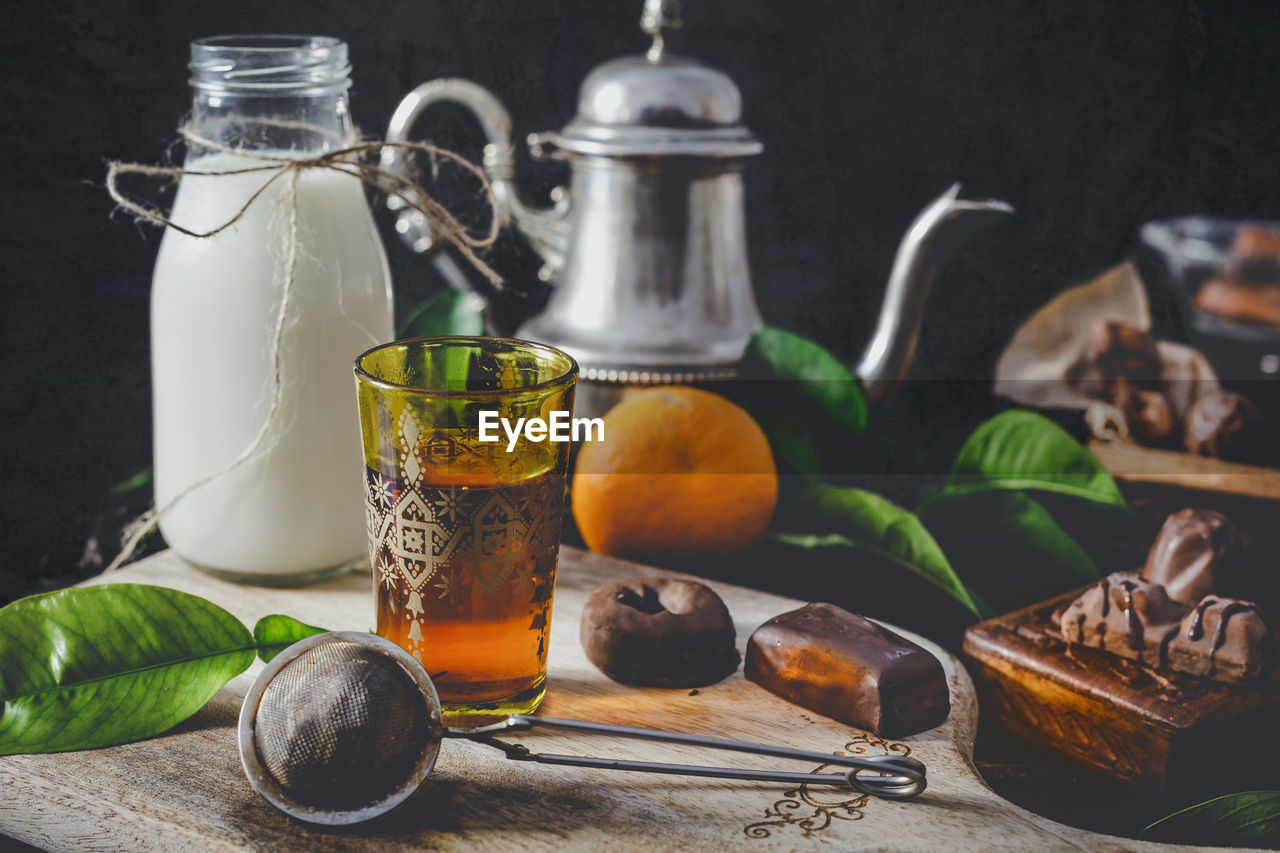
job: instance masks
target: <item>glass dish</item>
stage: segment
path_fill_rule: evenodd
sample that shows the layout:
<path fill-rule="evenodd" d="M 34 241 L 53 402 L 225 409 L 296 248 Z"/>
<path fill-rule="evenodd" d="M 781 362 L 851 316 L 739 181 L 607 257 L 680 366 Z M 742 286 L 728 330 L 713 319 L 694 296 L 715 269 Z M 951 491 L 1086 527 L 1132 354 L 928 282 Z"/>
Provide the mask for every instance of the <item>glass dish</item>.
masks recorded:
<path fill-rule="evenodd" d="M 1205 354 L 1223 382 L 1251 396 L 1262 390 L 1269 398 L 1277 395 L 1277 385 L 1259 389 L 1256 382 L 1280 379 L 1280 222 L 1224 219 L 1194 216 L 1151 222 L 1142 227 L 1139 238 L 1163 259 L 1167 285 L 1177 294 L 1190 343 Z M 1278 246 L 1257 246 L 1274 240 Z"/>

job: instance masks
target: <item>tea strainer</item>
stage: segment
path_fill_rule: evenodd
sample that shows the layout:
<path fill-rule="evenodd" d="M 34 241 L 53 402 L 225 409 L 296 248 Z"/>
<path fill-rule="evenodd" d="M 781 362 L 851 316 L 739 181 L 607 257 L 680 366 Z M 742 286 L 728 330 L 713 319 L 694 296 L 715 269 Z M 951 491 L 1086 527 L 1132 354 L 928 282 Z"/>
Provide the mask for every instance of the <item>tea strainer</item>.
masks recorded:
<path fill-rule="evenodd" d="M 470 728 L 445 727 L 438 696 L 424 667 L 406 651 L 384 638 L 360 632 L 331 632 L 306 638 L 282 651 L 261 672 L 245 697 L 239 720 L 239 745 L 243 767 L 252 787 L 278 810 L 307 823 L 334 826 L 354 824 L 380 817 L 409 799 L 421 786 L 434 766 L 443 738 L 463 738 L 495 747 L 511 760 L 596 768 L 800 784 L 845 786 L 876 797 L 900 799 L 914 798 L 926 788 L 924 764 L 906 756 L 849 757 L 665 731 L 515 714 L 493 725 Z M 497 739 L 499 734 L 536 728 L 562 729 L 692 745 L 847 767 L 845 773 L 809 773 L 712 767 L 530 752 L 525 746 Z"/>

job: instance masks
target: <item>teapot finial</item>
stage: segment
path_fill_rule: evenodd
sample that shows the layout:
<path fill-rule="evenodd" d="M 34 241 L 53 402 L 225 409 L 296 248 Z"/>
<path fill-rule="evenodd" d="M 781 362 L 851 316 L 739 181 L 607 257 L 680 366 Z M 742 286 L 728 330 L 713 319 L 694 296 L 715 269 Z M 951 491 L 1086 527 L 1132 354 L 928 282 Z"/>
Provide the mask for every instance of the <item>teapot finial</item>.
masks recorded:
<path fill-rule="evenodd" d="M 654 40 L 646 56 L 650 62 L 658 62 L 663 59 L 665 47 L 665 31 L 679 29 L 682 25 L 679 0 L 646 0 L 640 23 L 642 30 L 652 36 Z"/>

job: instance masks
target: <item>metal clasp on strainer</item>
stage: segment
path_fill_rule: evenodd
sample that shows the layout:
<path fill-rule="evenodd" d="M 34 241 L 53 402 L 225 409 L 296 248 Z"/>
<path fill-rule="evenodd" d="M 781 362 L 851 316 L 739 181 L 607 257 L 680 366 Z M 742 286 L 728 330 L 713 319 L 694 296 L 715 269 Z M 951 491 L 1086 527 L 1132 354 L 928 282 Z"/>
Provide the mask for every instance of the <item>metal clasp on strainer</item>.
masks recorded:
<path fill-rule="evenodd" d="M 798 784 L 846 786 L 876 797 L 904 799 L 918 796 L 926 787 L 924 763 L 906 756 L 850 757 L 694 735 L 571 720 L 515 715 L 493 725 L 471 728 L 444 727 L 440 703 L 430 678 L 420 663 L 396 644 L 375 635 L 356 632 L 334 632 L 310 637 L 281 652 L 259 675 L 246 696 L 238 723 L 241 760 L 252 787 L 275 807 L 296 818 L 321 825 L 349 825 L 379 817 L 409 799 L 431 773 L 443 738 L 461 738 L 495 747 L 512 760 L 581 767 Z M 537 753 L 496 736 L 536 728 L 553 728 L 714 748 L 849 768 L 844 773 L 813 773 L 716 767 Z"/>

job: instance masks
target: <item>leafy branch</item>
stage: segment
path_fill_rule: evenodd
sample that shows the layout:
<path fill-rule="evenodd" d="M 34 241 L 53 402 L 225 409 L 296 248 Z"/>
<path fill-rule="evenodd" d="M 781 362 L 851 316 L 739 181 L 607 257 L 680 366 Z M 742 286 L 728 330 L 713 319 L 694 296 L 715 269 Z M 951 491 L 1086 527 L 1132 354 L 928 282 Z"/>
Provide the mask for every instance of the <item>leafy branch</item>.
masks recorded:
<path fill-rule="evenodd" d="M 284 615 L 266 616 L 250 631 L 226 610 L 200 597 L 164 587 L 119 583 L 32 595 L 0 609 L 0 754 L 67 751 L 115 745 L 160 734 L 191 716 L 233 677 L 246 670 L 257 655 L 266 662 L 295 641 L 324 631 Z"/>
<path fill-rule="evenodd" d="M 1096 579 L 1100 573 L 1090 556 L 1059 522 L 1046 498 L 1090 506 L 1101 512 L 1127 517 L 1131 512 L 1110 474 L 1082 445 L 1049 419 L 1027 410 L 1008 410 L 980 424 L 962 445 L 942 487 L 927 495 L 914 513 L 866 490 L 834 486 L 822 480 L 826 472 L 839 469 L 868 426 L 867 405 L 860 382 L 831 354 L 811 340 L 768 327 L 755 334 L 743 357 L 743 405 L 763 427 L 782 469 L 804 475 L 806 480 L 785 516 L 791 528 L 774 536 L 780 541 L 803 548 L 838 547 L 867 551 L 923 578 L 980 619 Z"/>

